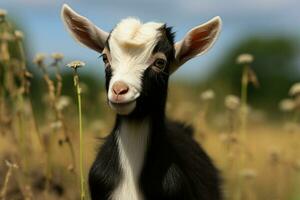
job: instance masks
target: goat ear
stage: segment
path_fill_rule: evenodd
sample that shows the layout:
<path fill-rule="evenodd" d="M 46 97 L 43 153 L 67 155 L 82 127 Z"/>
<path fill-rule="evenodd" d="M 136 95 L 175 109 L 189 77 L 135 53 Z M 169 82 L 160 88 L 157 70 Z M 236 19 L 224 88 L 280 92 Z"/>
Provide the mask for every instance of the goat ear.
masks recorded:
<path fill-rule="evenodd" d="M 204 54 L 210 47 L 212 47 L 218 36 L 221 29 L 221 23 L 222 25 L 221 19 L 220 17 L 216 17 L 204 24 L 198 26 L 190 30 L 181 41 L 177 42 L 174 46 L 175 50 L 175 62 L 171 65 L 170 72 L 172 73 L 177 70 L 180 66 L 190 59 L 197 56 Z"/>
<path fill-rule="evenodd" d="M 86 18 L 80 15 L 70 8 L 68 5 L 64 4 L 61 13 L 62 19 L 65 25 L 71 34 L 77 41 L 94 50 L 98 52 L 102 52 L 109 34 L 96 26 Z"/>

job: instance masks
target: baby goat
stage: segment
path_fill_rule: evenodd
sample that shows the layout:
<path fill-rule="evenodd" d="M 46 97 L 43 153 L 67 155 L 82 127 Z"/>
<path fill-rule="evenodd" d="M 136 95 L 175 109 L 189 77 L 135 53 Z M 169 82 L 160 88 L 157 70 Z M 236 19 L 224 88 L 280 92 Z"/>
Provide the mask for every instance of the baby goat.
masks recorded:
<path fill-rule="evenodd" d="M 181 41 L 174 43 L 174 35 L 171 28 L 162 23 L 149 22 L 144 24 L 134 18 L 128 18 L 123 20 L 109 33 L 102 30 L 92 23 L 86 18 L 78 14 L 65 4 L 62 9 L 62 18 L 67 28 L 75 39 L 86 46 L 102 54 L 103 61 L 105 65 L 106 87 L 108 104 L 116 113 L 116 121 L 112 131 L 101 148 L 90 170 L 89 177 L 89 184 L 92 200 L 217 200 L 222 199 L 220 187 L 220 179 L 217 170 L 210 159 L 204 151 L 193 139 L 192 129 L 180 123 L 168 120 L 165 115 L 166 102 L 169 76 L 188 60 L 205 52 L 213 45 L 221 29 L 221 21 L 218 16 L 206 23 L 191 29 Z"/>

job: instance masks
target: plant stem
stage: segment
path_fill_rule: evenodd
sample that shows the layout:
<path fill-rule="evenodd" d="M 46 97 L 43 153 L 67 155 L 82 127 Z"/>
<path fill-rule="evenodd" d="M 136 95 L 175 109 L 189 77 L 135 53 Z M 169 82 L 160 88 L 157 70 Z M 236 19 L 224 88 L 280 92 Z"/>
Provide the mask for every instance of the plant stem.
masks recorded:
<path fill-rule="evenodd" d="M 247 124 L 247 103 L 248 93 L 247 95 L 248 89 L 248 73 L 249 67 L 246 65 L 245 64 L 243 71 L 242 79 L 241 90 L 241 132 L 243 140 L 245 139 Z"/>
<path fill-rule="evenodd" d="M 57 119 L 58 120 L 62 122 L 63 130 L 64 135 L 67 140 L 67 143 L 70 151 L 72 162 L 72 167 L 75 168 L 76 166 L 76 159 L 74 151 L 74 149 L 70 135 L 69 135 L 62 111 L 60 110 L 55 106 L 56 117 Z M 56 70 L 56 78 L 57 82 L 56 89 L 56 101 L 58 101 L 60 96 L 61 96 L 62 87 L 63 83 L 62 82 L 62 78 L 59 65 L 59 62 L 55 62 L 53 65 L 55 66 Z"/>
<path fill-rule="evenodd" d="M 62 86 L 62 78 L 60 72 L 60 68 L 58 62 L 55 62 L 54 67 L 55 65 L 56 71 L 56 76 L 55 74 L 57 82 L 56 89 L 56 96 L 57 98 L 61 96 Z"/>
<path fill-rule="evenodd" d="M 83 153 L 84 155 L 83 148 L 83 141 L 82 124 L 82 119 L 81 102 L 81 89 L 79 83 L 79 77 L 77 71 L 77 69 L 75 69 L 74 72 L 74 85 L 76 88 L 77 97 L 78 103 L 79 123 L 79 133 L 80 151 L 80 166 L 79 164 L 80 170 L 80 177 L 81 195 L 81 200 L 84 200 L 85 198 L 85 182 L 84 177 L 83 160 Z"/>
<path fill-rule="evenodd" d="M 12 174 L 13 167 L 12 169 L 12 167 L 8 167 L 8 170 L 6 174 L 4 179 L 3 188 L 1 190 L 0 195 L 0 199 L 2 200 L 6 200 L 6 195 L 9 181 Z"/>
<path fill-rule="evenodd" d="M 28 171 L 27 148 L 25 141 L 24 125 L 23 121 L 23 116 L 24 100 L 22 94 L 18 94 L 18 104 L 19 102 L 18 108 L 19 106 L 17 113 L 18 120 L 19 124 L 19 136 L 21 152 L 22 157 L 23 161 L 23 168 L 26 175 L 27 175 Z"/>
<path fill-rule="evenodd" d="M 39 142 L 42 148 L 44 148 L 40 132 L 39 128 L 37 124 L 37 118 L 33 110 L 33 105 L 32 100 L 29 94 L 29 84 L 27 79 L 26 81 L 26 77 L 25 75 L 27 70 L 26 67 L 26 61 L 24 49 L 23 44 L 21 40 L 17 40 L 17 42 L 20 54 L 22 72 L 22 76 L 21 78 L 22 84 L 25 90 L 25 95 L 26 93 L 29 101 L 30 110 L 32 115 L 33 122 L 35 129 L 36 134 Z"/>
<path fill-rule="evenodd" d="M 248 87 L 249 78 L 248 76 L 249 70 L 249 66 L 245 65 L 243 69 L 241 84 L 241 106 L 240 115 L 241 125 L 240 129 L 241 141 L 242 144 L 240 153 L 239 170 L 240 170 L 244 167 L 245 159 L 246 144 L 247 126 L 247 116 L 248 112 L 247 109 Z M 241 177 L 239 173 L 238 175 L 238 185 L 236 199 L 239 200 L 243 198 L 243 190 L 244 182 L 242 176 Z"/>

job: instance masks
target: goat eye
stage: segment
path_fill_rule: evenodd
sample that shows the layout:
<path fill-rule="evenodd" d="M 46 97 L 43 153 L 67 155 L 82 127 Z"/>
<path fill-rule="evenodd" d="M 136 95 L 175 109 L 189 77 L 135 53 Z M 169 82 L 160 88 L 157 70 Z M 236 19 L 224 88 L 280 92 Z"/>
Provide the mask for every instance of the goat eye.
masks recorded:
<path fill-rule="evenodd" d="M 108 67 L 109 62 L 108 58 L 106 54 L 103 54 L 102 57 L 103 61 L 106 67 L 107 65 Z"/>
<path fill-rule="evenodd" d="M 162 70 L 166 67 L 167 61 L 163 59 L 159 58 L 160 59 L 156 59 L 153 65 L 159 69 Z"/>

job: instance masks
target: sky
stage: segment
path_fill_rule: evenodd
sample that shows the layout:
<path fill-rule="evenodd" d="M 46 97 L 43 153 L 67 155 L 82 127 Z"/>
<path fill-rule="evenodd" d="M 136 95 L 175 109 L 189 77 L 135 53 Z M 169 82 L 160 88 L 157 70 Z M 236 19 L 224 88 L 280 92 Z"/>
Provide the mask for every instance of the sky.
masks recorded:
<path fill-rule="evenodd" d="M 203 79 L 212 72 L 217 64 L 226 54 L 230 49 L 242 39 L 254 34 L 266 37 L 273 35 L 280 35 L 293 36 L 300 39 L 300 28 L 299 24 L 300 14 L 300 0 L 236 0 L 153 0 L 149 1 L 143 0 L 0 0 L 0 8 L 6 9 L 11 17 L 19 23 L 26 36 L 30 51 L 30 57 L 32 58 L 36 52 L 43 52 L 49 54 L 53 52 L 63 52 L 67 61 L 78 59 L 84 61 L 89 65 L 94 67 L 89 71 L 102 73 L 103 66 L 96 53 L 79 45 L 71 38 L 64 27 L 60 17 L 60 10 L 62 5 L 66 3 L 79 13 L 87 17 L 98 26 L 109 32 L 120 20 L 129 16 L 138 17 L 144 22 L 151 21 L 164 22 L 171 26 L 176 33 L 176 40 L 180 40 L 188 30 L 196 26 L 209 20 L 215 16 L 220 16 L 223 21 L 223 25 L 221 34 L 214 47 L 204 55 L 189 62 L 182 67 L 177 73 L 176 77 L 180 78 L 182 77 L 192 79 Z"/>

